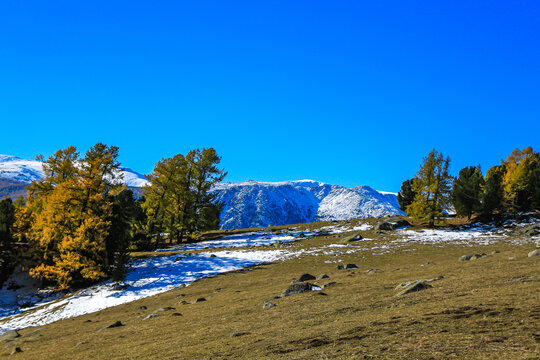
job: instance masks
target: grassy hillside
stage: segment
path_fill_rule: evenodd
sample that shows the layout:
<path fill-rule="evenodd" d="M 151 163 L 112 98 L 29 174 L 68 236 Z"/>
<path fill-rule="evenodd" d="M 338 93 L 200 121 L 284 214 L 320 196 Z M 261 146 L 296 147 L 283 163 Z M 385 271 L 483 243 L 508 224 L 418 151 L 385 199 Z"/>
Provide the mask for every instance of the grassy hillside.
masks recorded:
<path fill-rule="evenodd" d="M 21 330 L 22 336 L 12 341 L 0 342 L 0 354 L 8 356 L 16 346 L 22 349 L 12 358 L 29 359 L 326 359 L 540 359 L 540 256 L 526 257 L 535 248 L 530 236 L 510 235 L 491 245 L 472 245 L 464 241 L 426 243 L 399 241 L 403 236 L 393 231 L 378 232 L 372 229 L 356 232 L 369 239 L 344 247 L 327 247 L 352 234 L 326 235 L 300 240 L 286 248 L 303 254 L 289 261 L 262 265 L 197 281 L 190 286 L 83 316 L 63 320 L 46 326 Z M 330 278 L 311 281 L 320 286 L 332 282 L 337 283 L 318 291 L 312 291 L 274 300 L 275 307 L 263 311 L 263 302 L 278 296 L 292 281 L 304 273 L 327 274 Z M 431 288 L 397 297 L 396 286 L 405 281 L 434 278 L 444 276 L 441 280 L 430 282 Z M 460 256 L 475 253 L 488 255 L 472 261 L 457 261 Z M 355 263 L 359 269 L 337 270 L 337 264 Z M 327 224 L 304 224 L 307 231 Z M 102 329 L 119 320 L 124 326 Z M 419 236 L 427 236 L 420 226 L 416 226 Z M 153 312 L 160 316 L 144 319 Z M 359 221 L 374 225 L 376 220 Z M 203 296 L 207 301 L 193 302 Z"/>

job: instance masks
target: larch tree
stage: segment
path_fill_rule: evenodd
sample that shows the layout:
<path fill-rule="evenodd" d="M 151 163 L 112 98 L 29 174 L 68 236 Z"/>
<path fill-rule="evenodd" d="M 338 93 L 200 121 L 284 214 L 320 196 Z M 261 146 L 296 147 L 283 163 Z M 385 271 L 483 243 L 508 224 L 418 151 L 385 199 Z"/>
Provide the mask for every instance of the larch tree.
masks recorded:
<path fill-rule="evenodd" d="M 118 154 L 118 148 L 98 143 L 85 153 L 85 157 L 80 160 L 76 148 L 70 147 L 59 151 L 43 163 L 45 177 L 33 183 L 29 189 L 28 208 L 32 213 L 31 225 L 25 235 L 38 253 L 38 263 L 29 271 L 32 275 L 64 288 L 90 283 L 105 278 L 109 274 L 111 266 L 107 252 L 106 240 L 109 234 L 113 212 L 113 201 L 110 196 L 120 189 Z"/>
<path fill-rule="evenodd" d="M 530 146 L 522 150 L 515 149 L 507 159 L 501 163 L 505 169 L 505 173 L 503 179 L 504 201 L 506 210 L 513 212 L 530 210 L 534 201 L 533 197 L 535 192 L 534 185 L 534 172 L 538 164 L 539 159 L 537 155 Z"/>
<path fill-rule="evenodd" d="M 435 220 L 443 216 L 444 210 L 446 210 L 450 204 L 452 177 L 448 173 L 450 162 L 449 157 L 443 158 L 442 154 L 433 149 L 427 156 L 423 158 L 423 163 L 413 179 L 413 189 L 415 193 L 415 200 L 407 207 L 407 213 L 411 216 L 420 219 L 427 220 L 430 227 L 434 226 Z"/>

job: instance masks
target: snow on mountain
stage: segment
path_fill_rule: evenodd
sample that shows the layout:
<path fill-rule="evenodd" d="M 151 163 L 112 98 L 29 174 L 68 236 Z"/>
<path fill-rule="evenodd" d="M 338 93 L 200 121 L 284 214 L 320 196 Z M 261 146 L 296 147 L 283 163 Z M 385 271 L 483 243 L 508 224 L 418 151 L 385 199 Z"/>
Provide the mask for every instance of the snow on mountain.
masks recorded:
<path fill-rule="evenodd" d="M 0 178 L 17 181 L 25 183 L 29 183 L 44 176 L 42 168 L 42 163 L 38 161 L 26 160 L 13 156 L 0 154 Z M 123 176 L 123 183 L 130 187 L 142 187 L 148 183 L 144 176 L 128 168 L 120 167 L 121 171 L 120 171 Z"/>
<path fill-rule="evenodd" d="M 377 191 L 368 186 L 362 186 L 351 188 L 309 180 L 299 180 L 299 181 L 269 182 L 248 181 L 240 183 L 225 183 L 217 184 L 213 189 L 217 201 L 224 203 L 224 207 L 221 214 L 221 229 L 260 227 L 270 225 L 279 225 L 310 222 L 314 221 L 343 220 L 356 218 L 379 217 L 390 215 L 405 215 L 399 208 L 395 194 Z"/>

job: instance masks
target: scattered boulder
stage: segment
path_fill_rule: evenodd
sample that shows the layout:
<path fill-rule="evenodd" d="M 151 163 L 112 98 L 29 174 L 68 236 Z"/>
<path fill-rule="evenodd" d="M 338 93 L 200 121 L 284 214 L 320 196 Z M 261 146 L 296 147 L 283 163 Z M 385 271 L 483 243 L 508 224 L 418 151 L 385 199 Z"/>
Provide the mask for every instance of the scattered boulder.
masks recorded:
<path fill-rule="evenodd" d="M 317 276 L 316 280 L 329 279 L 330 277 L 326 274 L 321 274 Z"/>
<path fill-rule="evenodd" d="M 306 237 L 304 233 L 302 232 L 301 232 L 294 238 L 301 239 L 299 238 L 304 238 Z"/>
<path fill-rule="evenodd" d="M 342 264 L 338 264 L 340 265 L 337 265 L 337 269 L 339 270 L 343 270 L 345 267 L 346 266 Z"/>
<path fill-rule="evenodd" d="M 540 250 L 535 250 L 531 251 L 528 255 L 528 257 L 539 256 L 540 256 Z"/>
<path fill-rule="evenodd" d="M 17 330 L 10 330 L 0 335 L 0 341 L 11 341 L 15 339 L 16 338 L 20 337 L 20 335 Z"/>
<path fill-rule="evenodd" d="M 337 282 L 333 281 L 328 283 L 327 283 L 322 286 L 322 288 L 326 288 L 337 284 Z"/>
<path fill-rule="evenodd" d="M 239 337 L 245 335 L 249 334 L 247 333 L 249 332 L 241 331 L 239 332 L 232 332 L 234 333 L 230 334 L 230 337 Z"/>
<path fill-rule="evenodd" d="M 415 281 L 410 284 L 402 289 L 399 293 L 396 294 L 396 296 L 400 296 L 414 292 L 420 291 L 426 289 L 433 287 L 427 283 L 423 281 Z"/>
<path fill-rule="evenodd" d="M 150 314 L 143 319 L 144 320 L 150 319 L 152 318 L 159 317 L 160 315 L 155 313 L 151 313 L 153 314 Z"/>
<path fill-rule="evenodd" d="M 10 355 L 13 355 L 17 353 L 21 353 L 22 351 L 20 347 L 16 347 L 11 351 Z"/>
<path fill-rule="evenodd" d="M 200 298 L 198 298 L 193 301 L 193 303 L 197 303 L 207 301 L 206 298 L 202 297 Z"/>
<path fill-rule="evenodd" d="M 124 326 L 124 325 L 121 321 L 117 321 L 103 328 L 98 330 L 98 332 L 101 331 L 108 329 L 113 328 Z"/>
<path fill-rule="evenodd" d="M 444 276 L 437 276 L 437 277 L 430 279 L 426 279 L 407 281 L 402 283 L 396 286 L 395 290 L 403 289 L 411 285 L 419 283 L 430 283 L 436 281 L 438 281 L 444 279 Z"/>
<path fill-rule="evenodd" d="M 395 230 L 398 228 L 411 226 L 411 224 L 407 221 L 403 219 L 398 219 L 400 220 L 390 221 L 385 221 L 380 223 L 376 226 L 376 230 L 388 231 L 389 230 Z"/>
<path fill-rule="evenodd" d="M 309 280 L 315 280 L 316 278 L 316 277 L 308 273 L 303 273 L 298 279 L 298 281 L 303 282 Z"/>
<path fill-rule="evenodd" d="M 180 298 L 185 297 L 185 294 L 181 293 L 183 294 L 179 294 L 175 297 L 177 298 Z"/>
<path fill-rule="evenodd" d="M 213 257 L 218 257 L 214 254 L 211 254 L 210 257 L 215 258 Z"/>
<path fill-rule="evenodd" d="M 78 342 L 75 346 L 80 346 L 85 344 L 89 344 L 88 343 L 87 341 L 80 341 L 82 342 Z"/>
<path fill-rule="evenodd" d="M 533 236 L 540 235 L 539 225 L 535 224 L 531 224 L 529 225 L 528 225 L 517 227 L 512 231 L 514 235 L 521 236 L 527 236 L 531 237 Z"/>
<path fill-rule="evenodd" d="M 172 316 L 184 316 L 182 314 L 178 312 L 174 312 L 173 314 L 172 312 Z"/>
<path fill-rule="evenodd" d="M 459 258 L 458 260 L 461 261 L 467 261 L 479 259 L 488 256 L 485 254 L 467 254 L 469 255 L 464 255 Z"/>
<path fill-rule="evenodd" d="M 184 300 L 181 301 L 177 304 L 183 305 L 188 304 L 188 302 Z"/>
<path fill-rule="evenodd" d="M 374 274 L 380 271 L 379 269 L 369 269 L 365 272 L 369 274 Z"/>
<path fill-rule="evenodd" d="M 175 308 L 173 307 L 161 307 L 163 308 L 159 308 L 152 313 L 155 313 L 169 311 L 175 310 Z"/>
<path fill-rule="evenodd" d="M 266 302 L 263 306 L 263 310 L 267 310 L 278 305 L 275 304 L 270 302 Z"/>
<path fill-rule="evenodd" d="M 298 281 L 291 284 L 282 292 L 281 297 L 284 297 L 301 293 L 311 290 L 312 284 Z"/>
<path fill-rule="evenodd" d="M 346 244 L 360 241 L 364 239 L 360 234 L 354 234 L 349 236 L 348 236 L 339 241 L 341 242 L 340 243 Z"/>
<path fill-rule="evenodd" d="M 137 307 L 136 310 L 139 311 L 147 310 L 147 306 L 142 305 L 142 306 Z"/>

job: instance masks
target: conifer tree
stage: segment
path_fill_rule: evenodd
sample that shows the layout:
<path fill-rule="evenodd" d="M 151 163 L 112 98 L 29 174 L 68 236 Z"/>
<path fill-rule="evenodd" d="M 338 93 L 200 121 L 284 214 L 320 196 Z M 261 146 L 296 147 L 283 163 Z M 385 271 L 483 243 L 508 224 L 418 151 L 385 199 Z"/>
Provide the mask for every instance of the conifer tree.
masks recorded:
<path fill-rule="evenodd" d="M 149 185 L 143 189 L 144 202 L 143 207 L 146 213 L 148 221 L 147 226 L 148 232 L 154 236 L 156 240 L 155 246 L 159 246 L 161 240 L 161 234 L 168 233 L 171 240 L 181 241 L 186 234 L 218 227 L 220 206 L 214 203 L 214 199 L 210 191 L 212 186 L 223 179 L 226 173 L 217 167 L 221 159 L 213 148 L 192 150 L 185 157 L 179 154 L 167 159 L 163 159 L 157 163 L 152 174 L 148 175 Z"/>
<path fill-rule="evenodd" d="M 50 282 L 64 288 L 74 285 L 80 285 L 106 278 L 110 265 L 106 245 L 106 240 L 110 231 L 113 203 L 109 195 L 119 190 L 118 165 L 118 148 L 98 143 L 85 153 L 85 157 L 79 160 L 75 147 L 69 147 L 56 153 L 43 163 L 45 177 L 30 186 L 27 209 L 30 225 L 24 235 L 32 243 L 38 262 L 31 270 L 32 275 Z"/>
<path fill-rule="evenodd" d="M 402 211 L 406 212 L 408 206 L 413 202 L 415 197 L 415 193 L 413 189 L 413 180 L 411 179 L 407 179 L 402 183 L 400 191 L 398 193 L 397 197 L 400 208 Z"/>
<path fill-rule="evenodd" d="M 0 201 L 0 287 L 10 274 L 13 266 L 14 265 L 13 260 L 15 253 L 13 242 L 12 231 L 13 225 L 15 221 L 15 208 L 11 199 L 5 198 Z"/>
<path fill-rule="evenodd" d="M 427 156 L 423 158 L 423 163 L 413 179 L 413 189 L 415 193 L 415 199 L 407 209 L 407 213 L 416 218 L 427 220 L 430 227 L 433 227 L 436 219 L 443 216 L 443 211 L 450 205 L 451 183 L 452 178 L 448 172 L 450 161 L 448 156 L 445 160 L 442 154 L 433 149 Z"/>
<path fill-rule="evenodd" d="M 525 211 L 531 209 L 532 204 L 535 191 L 533 182 L 534 170 L 537 167 L 538 157 L 530 146 L 522 150 L 515 149 L 507 159 L 503 163 L 505 170 L 503 180 L 504 198 L 505 208 L 509 211 L 513 212 L 520 211 Z"/>
<path fill-rule="evenodd" d="M 475 167 L 471 166 L 470 167 L 466 167 L 460 170 L 458 177 L 454 181 L 452 199 L 454 207 L 458 215 L 465 216 L 470 220 L 473 213 L 480 210 L 482 190 L 484 184 L 484 180 L 479 166 Z"/>
<path fill-rule="evenodd" d="M 504 175 L 504 166 L 494 166 L 489 169 L 486 175 L 484 189 L 483 187 L 482 206 L 482 214 L 487 217 L 492 218 L 495 211 L 499 211 L 503 209 L 503 199 L 504 195 L 502 182 Z"/>

